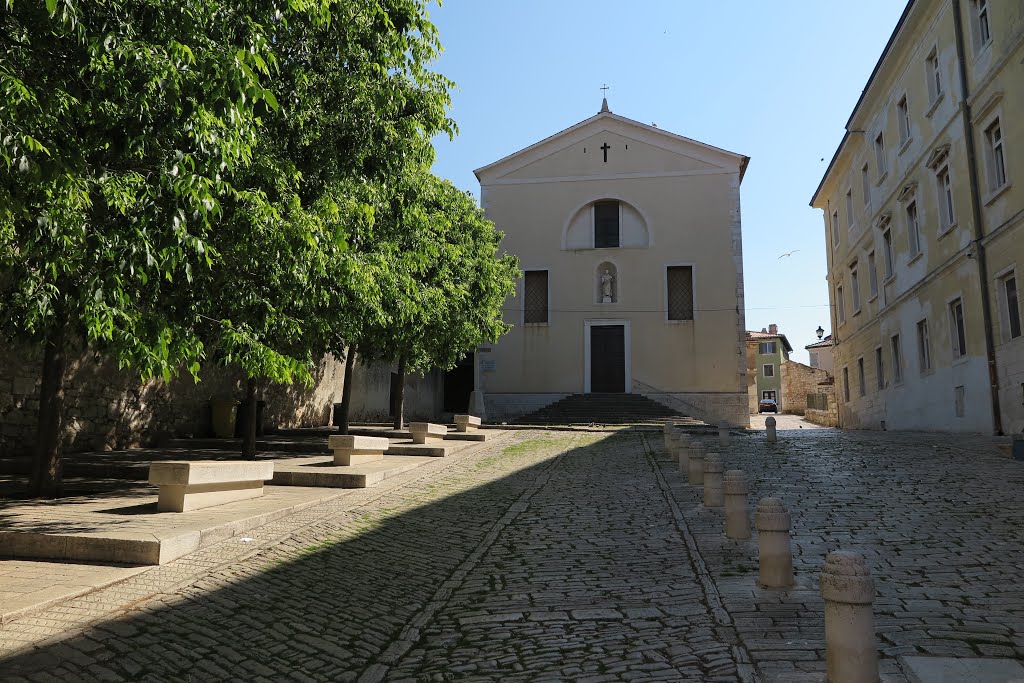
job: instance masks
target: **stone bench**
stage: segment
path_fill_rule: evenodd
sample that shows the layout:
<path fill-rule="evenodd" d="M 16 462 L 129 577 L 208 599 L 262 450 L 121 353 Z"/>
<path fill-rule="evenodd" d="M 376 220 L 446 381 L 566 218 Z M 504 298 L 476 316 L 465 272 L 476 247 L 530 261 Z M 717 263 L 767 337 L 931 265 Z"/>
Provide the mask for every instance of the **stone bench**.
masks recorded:
<path fill-rule="evenodd" d="M 424 444 L 429 440 L 443 440 L 448 431 L 446 426 L 432 423 L 420 422 L 412 422 L 409 426 L 409 430 L 414 444 Z"/>
<path fill-rule="evenodd" d="M 265 481 L 273 478 L 274 462 L 239 461 L 197 462 L 185 461 L 152 462 L 149 471 L 149 484 L 159 486 L 157 512 L 185 512 L 262 496 Z"/>
<path fill-rule="evenodd" d="M 475 416 L 462 414 L 458 414 L 454 416 L 454 421 L 458 432 L 468 432 L 472 429 L 478 428 L 481 424 L 481 419 Z"/>
<path fill-rule="evenodd" d="M 328 440 L 328 445 L 334 454 L 334 464 L 338 466 L 348 466 L 383 460 L 385 452 L 389 447 L 389 439 L 382 437 L 343 435 L 331 435 Z"/>

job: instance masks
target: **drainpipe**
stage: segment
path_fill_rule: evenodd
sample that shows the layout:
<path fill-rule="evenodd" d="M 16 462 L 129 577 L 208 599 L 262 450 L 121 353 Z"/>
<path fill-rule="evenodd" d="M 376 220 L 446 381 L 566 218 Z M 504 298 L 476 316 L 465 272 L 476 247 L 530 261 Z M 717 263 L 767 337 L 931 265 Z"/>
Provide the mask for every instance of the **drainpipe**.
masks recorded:
<path fill-rule="evenodd" d="M 969 94 L 963 25 L 959 0 L 952 1 L 961 94 L 961 110 L 968 161 L 969 179 L 974 235 L 973 243 L 976 249 L 987 360 L 988 364 L 993 421 L 993 429 L 996 435 L 1003 435 L 999 391 L 999 383 L 993 334 L 993 325 L 988 280 L 987 256 L 983 242 L 984 234 L 982 208 L 979 197 L 979 183 L 973 124 L 969 102 Z"/>
<path fill-rule="evenodd" d="M 836 349 L 838 337 L 838 327 L 836 313 L 836 306 L 830 305 L 830 313 L 832 345 L 833 375 L 834 379 L 833 386 L 833 395 L 837 410 L 837 428 L 841 429 L 843 424 L 842 405 L 840 398 L 840 391 Z M 831 219 L 830 200 L 827 200 L 825 220 L 827 233 L 830 240 L 832 235 L 830 223 Z M 834 289 L 832 280 L 827 277 L 826 279 L 829 290 L 829 300 L 833 300 Z M 832 245 L 832 254 L 836 253 L 837 245 Z M 833 255 L 832 262 L 836 261 Z"/>

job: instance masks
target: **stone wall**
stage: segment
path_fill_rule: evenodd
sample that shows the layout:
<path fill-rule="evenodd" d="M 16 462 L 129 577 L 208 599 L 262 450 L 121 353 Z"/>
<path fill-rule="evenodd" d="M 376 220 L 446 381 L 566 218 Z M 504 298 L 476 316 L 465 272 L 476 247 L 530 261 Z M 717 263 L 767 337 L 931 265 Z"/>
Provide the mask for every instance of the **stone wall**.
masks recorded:
<path fill-rule="evenodd" d="M 165 383 L 161 377 L 143 381 L 131 370 L 120 370 L 115 363 L 89 353 L 81 353 L 70 362 L 67 372 L 63 445 L 69 451 L 98 450 L 152 445 L 169 436 L 204 436 L 210 434 L 210 397 L 244 397 L 244 381 L 237 370 L 220 367 L 203 368 L 198 384 L 186 373 Z M 38 411 L 41 353 L 4 344 L 0 353 L 0 457 L 28 456 L 33 450 Z M 266 386 L 262 397 L 265 402 L 264 425 L 280 427 L 316 426 L 329 424 L 332 404 L 340 400 L 343 378 L 343 364 L 328 356 L 315 368 L 313 385 Z"/>
<path fill-rule="evenodd" d="M 821 393 L 820 384 L 826 381 L 829 375 L 825 370 L 808 366 L 792 360 L 785 360 L 781 366 L 782 398 L 782 404 L 785 413 L 804 415 L 807 408 L 807 394 L 816 393 Z M 833 387 L 828 387 L 830 394 Z"/>

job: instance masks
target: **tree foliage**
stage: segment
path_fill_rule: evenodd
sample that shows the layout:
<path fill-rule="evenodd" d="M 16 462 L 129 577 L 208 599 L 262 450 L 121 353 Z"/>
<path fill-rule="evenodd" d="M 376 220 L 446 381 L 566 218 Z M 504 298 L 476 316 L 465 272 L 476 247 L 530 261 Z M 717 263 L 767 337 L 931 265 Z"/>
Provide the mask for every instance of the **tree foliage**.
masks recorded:
<path fill-rule="evenodd" d="M 323 215 L 325 189 L 356 176 L 382 177 L 407 160 L 430 158 L 429 135 L 452 128 L 446 117 L 448 81 L 426 69 L 439 46 L 421 0 L 294 0 L 278 5 L 252 0 L 224 3 L 220 0 L 8 0 L 0 19 L 0 169 L 0 335 L 45 349 L 34 486 L 38 492 L 55 493 L 60 476 L 59 441 L 66 346 L 78 339 L 142 373 L 173 375 L 183 363 L 195 374 L 213 345 L 250 375 L 283 382 L 307 373 L 318 313 L 331 299 L 327 266 L 348 249 L 339 228 Z"/>

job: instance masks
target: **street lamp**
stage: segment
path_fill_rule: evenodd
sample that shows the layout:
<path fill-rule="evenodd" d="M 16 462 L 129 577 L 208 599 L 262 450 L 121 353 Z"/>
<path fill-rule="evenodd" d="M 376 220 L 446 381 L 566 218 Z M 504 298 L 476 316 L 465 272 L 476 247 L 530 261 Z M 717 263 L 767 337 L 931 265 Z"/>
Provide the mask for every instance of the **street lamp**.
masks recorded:
<path fill-rule="evenodd" d="M 816 331 L 817 339 L 821 340 L 825 331 L 820 325 L 819 326 Z"/>

